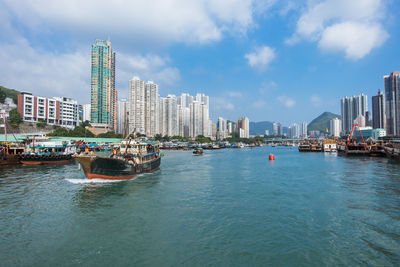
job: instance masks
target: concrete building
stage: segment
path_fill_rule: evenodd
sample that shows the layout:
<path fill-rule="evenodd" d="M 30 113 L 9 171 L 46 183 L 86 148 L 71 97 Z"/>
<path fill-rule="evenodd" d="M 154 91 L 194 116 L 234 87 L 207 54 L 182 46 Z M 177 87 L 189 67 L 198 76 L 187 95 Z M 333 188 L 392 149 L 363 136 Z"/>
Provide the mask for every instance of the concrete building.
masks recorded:
<path fill-rule="evenodd" d="M 228 134 L 227 127 L 227 122 L 224 118 L 220 117 L 218 119 L 217 130 L 218 128 L 217 137 L 218 140 L 222 140 L 226 138 L 227 138 Z M 244 131 L 243 128 L 242 131 Z"/>
<path fill-rule="evenodd" d="M 302 139 L 306 139 L 308 135 L 307 132 L 307 123 L 305 122 L 303 122 L 301 123 L 300 136 Z"/>
<path fill-rule="evenodd" d="M 385 105 L 385 101 L 383 93 L 379 90 L 377 95 L 372 97 L 372 117 L 373 115 L 372 122 L 372 126 L 374 129 L 381 128 L 385 129 L 386 124 Z"/>
<path fill-rule="evenodd" d="M 117 133 L 123 135 L 124 137 L 129 134 L 128 129 L 129 125 L 128 120 L 129 122 L 128 117 L 129 113 L 128 112 L 129 106 L 129 102 L 126 100 L 128 99 L 122 99 L 118 101 L 118 113 L 117 117 L 118 117 Z"/>
<path fill-rule="evenodd" d="M 296 139 L 300 138 L 300 129 L 298 125 L 298 124 L 295 123 L 293 124 L 292 125 L 288 127 L 288 137 L 291 138 Z"/>
<path fill-rule="evenodd" d="M 400 96 L 400 72 L 393 72 L 389 75 L 384 76 L 385 93 L 385 97 L 386 125 L 386 129 L 387 135 L 392 136 L 400 136 L 400 100 L 399 102 Z"/>
<path fill-rule="evenodd" d="M 382 128 L 375 128 L 377 129 L 373 129 L 372 132 L 372 137 L 374 140 L 378 140 L 381 137 L 385 137 L 386 135 L 386 130 Z"/>
<path fill-rule="evenodd" d="M 52 125 L 56 125 L 68 128 L 73 128 L 79 125 L 79 114 L 77 101 L 70 98 L 62 97 L 58 97 L 50 98 L 33 96 L 33 95 L 29 93 L 23 92 L 18 97 L 18 105 L 17 109 L 21 116 L 24 121 L 37 123 L 35 122 L 44 121 L 48 124 Z"/>
<path fill-rule="evenodd" d="M 336 118 L 330 120 L 330 132 L 329 130 L 330 135 L 336 137 L 340 137 L 340 135 L 342 131 L 341 126 L 342 128 L 342 123 L 340 119 Z"/>
<path fill-rule="evenodd" d="M 84 104 L 83 107 L 83 113 L 82 120 L 83 122 L 88 121 L 90 122 L 91 120 L 91 104 Z"/>
<path fill-rule="evenodd" d="M 239 138 L 248 138 L 250 137 L 249 130 L 249 119 L 247 117 L 243 117 L 238 119 L 238 127 L 239 129 L 243 129 L 243 134 L 239 136 L 241 137 Z"/>
<path fill-rule="evenodd" d="M 368 110 L 368 105 L 367 96 L 363 94 L 358 95 L 360 96 L 353 96 L 349 98 L 347 96 L 341 99 L 341 104 L 342 126 L 342 130 L 344 134 L 349 133 L 351 130 L 355 119 L 361 115 L 365 117 Z"/>
<path fill-rule="evenodd" d="M 112 50 L 110 41 L 96 39 L 95 43 L 92 45 L 91 62 L 91 122 L 98 125 L 104 124 L 104 127 L 108 128 L 113 131 L 117 131 L 117 91 L 115 88 L 115 54 Z"/>
<path fill-rule="evenodd" d="M 145 83 L 139 77 L 135 76 L 130 82 L 129 99 L 129 132 L 131 133 L 135 132 L 138 133 L 145 134 Z"/>
<path fill-rule="evenodd" d="M 60 104 L 60 112 L 59 125 L 63 127 L 70 128 L 74 128 L 79 125 L 79 110 L 77 101 L 72 99 L 73 98 L 61 97 L 54 97 L 53 99 L 59 102 Z"/>

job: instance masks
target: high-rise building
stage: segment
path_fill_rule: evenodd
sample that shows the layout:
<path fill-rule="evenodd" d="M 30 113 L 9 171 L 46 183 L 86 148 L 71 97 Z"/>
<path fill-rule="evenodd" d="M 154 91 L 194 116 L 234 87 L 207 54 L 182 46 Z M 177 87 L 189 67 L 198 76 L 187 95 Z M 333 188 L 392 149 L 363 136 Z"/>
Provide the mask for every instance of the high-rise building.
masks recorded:
<path fill-rule="evenodd" d="M 57 100 L 60 104 L 60 118 L 59 122 L 60 126 L 66 127 L 69 128 L 74 128 L 74 127 L 79 125 L 79 116 L 78 105 L 77 101 L 71 98 L 63 97 L 54 97 L 53 99 Z"/>
<path fill-rule="evenodd" d="M 339 137 L 341 132 L 341 128 L 342 124 L 340 119 L 336 118 L 330 120 L 330 135 L 335 137 Z"/>
<path fill-rule="evenodd" d="M 385 102 L 383 93 L 379 90 L 378 89 L 378 93 L 376 96 L 372 96 L 372 125 L 374 129 L 379 128 L 385 128 L 386 121 L 385 110 Z"/>
<path fill-rule="evenodd" d="M 302 122 L 300 132 L 301 137 L 300 135 L 300 137 L 304 139 L 305 138 L 307 138 L 307 124 L 306 122 Z"/>
<path fill-rule="evenodd" d="M 129 105 L 129 132 L 135 131 L 136 133 L 140 133 L 144 134 L 148 136 L 154 136 L 154 135 L 162 132 L 160 128 L 160 107 L 161 103 L 158 91 L 158 85 L 151 81 L 144 83 L 139 77 L 135 76 L 130 82 Z"/>
<path fill-rule="evenodd" d="M 91 116 L 90 118 L 91 112 L 91 104 L 84 104 L 83 107 L 83 122 L 88 121 L 90 122 L 91 120 Z"/>
<path fill-rule="evenodd" d="M 117 92 L 115 88 L 115 54 L 112 50 L 110 41 L 96 39 L 95 44 L 92 45 L 91 66 L 91 122 L 95 124 L 105 125 L 110 129 L 116 131 L 117 129 Z"/>
<path fill-rule="evenodd" d="M 240 129 L 243 129 L 243 136 L 240 136 L 240 138 L 249 138 L 249 119 L 247 117 L 243 117 L 238 119 L 238 127 L 240 132 Z"/>
<path fill-rule="evenodd" d="M 367 96 L 363 94 L 358 95 L 360 96 L 353 96 L 349 98 L 347 96 L 341 99 L 341 105 L 342 125 L 342 129 L 344 134 L 349 133 L 351 130 L 355 120 L 360 116 L 360 115 L 365 117 L 368 110 L 368 105 Z"/>
<path fill-rule="evenodd" d="M 118 113 L 117 118 L 118 124 L 117 129 L 117 133 L 123 135 L 124 137 L 128 134 L 128 109 L 129 107 L 127 99 L 122 99 L 118 101 Z"/>
<path fill-rule="evenodd" d="M 386 114 L 386 134 L 390 136 L 400 135 L 400 76 L 400 72 L 393 72 L 389 75 L 384 75 L 385 95 L 385 100 L 386 104 L 385 108 Z"/>
<path fill-rule="evenodd" d="M 227 127 L 227 122 L 224 118 L 220 117 L 218 119 L 218 124 L 217 126 L 218 130 L 217 135 L 217 139 L 222 140 L 226 138 L 227 138 L 228 134 Z"/>
<path fill-rule="evenodd" d="M 274 122 L 273 123 L 273 135 L 276 136 L 278 135 L 278 123 Z"/>
<path fill-rule="evenodd" d="M 289 138 L 293 138 L 296 139 L 300 137 L 300 129 L 298 125 L 298 124 L 295 123 L 293 124 L 292 125 L 288 127 L 288 136 Z"/>

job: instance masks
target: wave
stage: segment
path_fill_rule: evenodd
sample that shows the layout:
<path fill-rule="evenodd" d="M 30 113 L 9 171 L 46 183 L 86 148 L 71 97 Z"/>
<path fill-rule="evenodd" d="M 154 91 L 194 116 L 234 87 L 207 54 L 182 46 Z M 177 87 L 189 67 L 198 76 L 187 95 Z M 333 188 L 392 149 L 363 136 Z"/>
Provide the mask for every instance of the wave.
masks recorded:
<path fill-rule="evenodd" d="M 67 181 L 74 184 L 80 184 L 97 183 L 111 183 L 125 181 L 127 180 L 115 180 L 97 179 L 64 179 Z"/>

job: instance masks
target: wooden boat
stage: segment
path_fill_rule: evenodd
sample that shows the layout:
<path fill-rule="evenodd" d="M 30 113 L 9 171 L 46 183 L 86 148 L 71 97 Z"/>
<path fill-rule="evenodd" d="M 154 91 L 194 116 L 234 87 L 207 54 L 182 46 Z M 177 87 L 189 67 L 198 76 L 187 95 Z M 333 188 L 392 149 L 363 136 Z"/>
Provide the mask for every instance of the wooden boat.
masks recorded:
<path fill-rule="evenodd" d="M 143 143 L 131 139 L 122 141 L 119 146 L 114 147 L 113 152 L 109 157 L 95 155 L 94 153 L 82 153 L 73 157 L 80 163 L 87 178 L 90 179 L 125 180 L 131 179 L 142 173 L 154 171 L 158 169 L 161 163 L 160 151 L 158 143 Z"/>
<path fill-rule="evenodd" d="M 400 140 L 392 140 L 383 146 L 386 156 L 390 159 L 397 160 L 395 161 L 400 161 Z"/>
<path fill-rule="evenodd" d="M 64 163 L 69 163 L 74 161 L 74 158 L 71 156 L 76 152 L 75 145 L 71 143 L 61 142 L 38 142 L 31 145 L 30 151 L 23 154 L 18 155 L 19 160 L 22 164 L 31 165 L 57 164 Z"/>
<path fill-rule="evenodd" d="M 25 152 L 25 146 L 17 145 L 19 144 L 13 144 L 13 143 L 9 145 L 5 145 L 1 147 L 0 148 L 0 165 L 11 165 L 20 164 L 19 155 Z"/>

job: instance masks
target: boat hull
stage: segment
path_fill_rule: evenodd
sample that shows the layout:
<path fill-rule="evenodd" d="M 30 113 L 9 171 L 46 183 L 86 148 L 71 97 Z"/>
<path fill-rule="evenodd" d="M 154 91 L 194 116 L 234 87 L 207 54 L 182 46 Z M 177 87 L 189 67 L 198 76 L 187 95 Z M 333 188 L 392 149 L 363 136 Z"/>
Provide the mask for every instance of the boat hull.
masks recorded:
<path fill-rule="evenodd" d="M 30 155 L 24 154 L 19 156 L 19 160 L 22 164 L 29 165 L 41 165 L 56 164 L 60 164 L 69 163 L 74 161 L 74 158 L 70 155 L 49 155 L 51 156 L 45 155 Z"/>
<path fill-rule="evenodd" d="M 75 159 L 82 165 L 85 175 L 89 179 L 96 179 L 119 180 L 128 180 L 133 178 L 139 174 L 148 172 L 152 172 L 158 169 L 161 163 L 161 158 L 159 157 L 147 162 L 142 163 L 137 165 L 127 163 L 124 159 L 113 158 L 99 157 L 98 156 L 92 157 L 86 157 L 88 156 L 81 157 L 79 156 Z"/>

